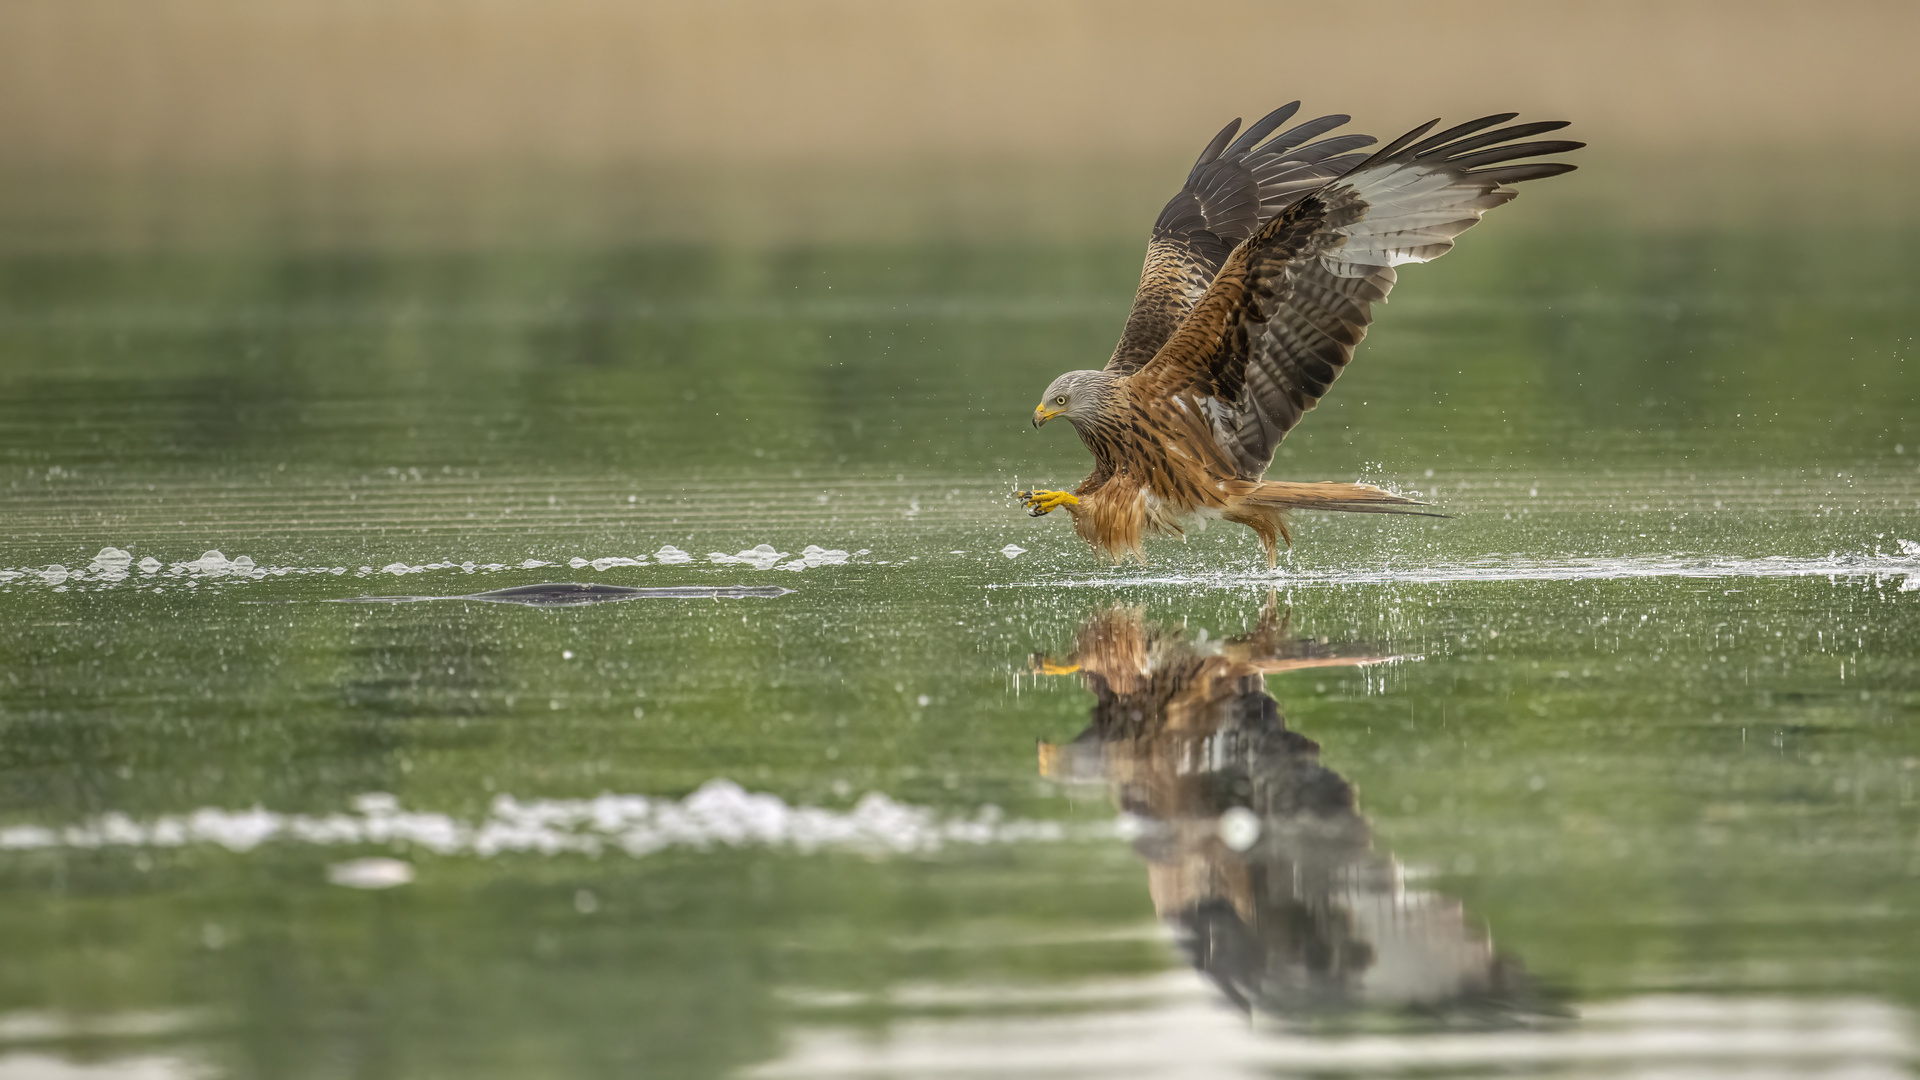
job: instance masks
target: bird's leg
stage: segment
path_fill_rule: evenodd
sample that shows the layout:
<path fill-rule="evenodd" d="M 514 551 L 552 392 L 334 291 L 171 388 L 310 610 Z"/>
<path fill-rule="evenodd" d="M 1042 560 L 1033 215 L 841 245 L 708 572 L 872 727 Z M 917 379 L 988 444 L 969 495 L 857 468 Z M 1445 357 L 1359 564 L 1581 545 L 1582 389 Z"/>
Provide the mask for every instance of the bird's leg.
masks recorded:
<path fill-rule="evenodd" d="M 1045 490 L 1038 489 L 1029 491 L 1017 491 L 1013 494 L 1022 500 L 1028 510 L 1029 515 L 1035 517 L 1042 516 L 1062 506 L 1078 507 L 1079 499 L 1068 491 Z"/>

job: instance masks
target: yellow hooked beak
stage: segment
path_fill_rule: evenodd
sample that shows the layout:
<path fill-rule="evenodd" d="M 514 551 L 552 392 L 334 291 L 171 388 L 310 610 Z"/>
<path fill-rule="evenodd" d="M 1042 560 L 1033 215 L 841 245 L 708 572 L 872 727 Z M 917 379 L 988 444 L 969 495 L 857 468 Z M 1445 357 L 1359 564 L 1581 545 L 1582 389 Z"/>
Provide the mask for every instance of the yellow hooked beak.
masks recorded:
<path fill-rule="evenodd" d="M 1035 407 L 1032 422 L 1034 427 L 1039 427 L 1051 419 L 1064 413 L 1066 409 L 1052 409 L 1044 403 Z"/>

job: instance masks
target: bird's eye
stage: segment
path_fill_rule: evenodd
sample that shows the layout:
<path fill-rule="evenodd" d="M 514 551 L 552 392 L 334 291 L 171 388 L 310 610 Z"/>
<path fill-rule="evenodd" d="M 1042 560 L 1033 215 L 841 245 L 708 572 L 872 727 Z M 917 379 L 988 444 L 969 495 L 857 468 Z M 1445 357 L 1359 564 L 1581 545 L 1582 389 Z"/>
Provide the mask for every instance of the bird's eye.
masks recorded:
<path fill-rule="evenodd" d="M 1055 402 L 1059 405 L 1063 405 L 1066 403 L 1067 399 L 1065 395 L 1056 396 Z"/>

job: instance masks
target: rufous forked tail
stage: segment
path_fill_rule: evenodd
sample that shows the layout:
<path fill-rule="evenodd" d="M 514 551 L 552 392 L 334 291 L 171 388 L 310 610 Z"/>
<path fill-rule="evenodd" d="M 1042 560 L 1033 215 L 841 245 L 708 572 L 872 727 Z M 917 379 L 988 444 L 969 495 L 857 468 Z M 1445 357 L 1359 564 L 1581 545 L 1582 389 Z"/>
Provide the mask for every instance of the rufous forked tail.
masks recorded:
<path fill-rule="evenodd" d="M 1371 485 L 1352 483 L 1324 482 L 1310 483 L 1279 481 L 1244 482 L 1246 490 L 1229 492 L 1253 504 L 1278 508 L 1321 511 L 1412 514 L 1439 517 L 1447 517 L 1428 508 L 1430 504 L 1395 494 Z"/>
<path fill-rule="evenodd" d="M 1269 568 L 1276 566 L 1280 543 L 1291 545 L 1291 535 L 1287 525 L 1287 514 L 1295 510 L 1410 514 L 1438 517 L 1448 516 L 1426 508 L 1430 505 L 1365 484 L 1325 482 L 1315 483 L 1234 480 L 1221 485 L 1231 501 L 1222 516 L 1252 528 L 1262 541 Z"/>

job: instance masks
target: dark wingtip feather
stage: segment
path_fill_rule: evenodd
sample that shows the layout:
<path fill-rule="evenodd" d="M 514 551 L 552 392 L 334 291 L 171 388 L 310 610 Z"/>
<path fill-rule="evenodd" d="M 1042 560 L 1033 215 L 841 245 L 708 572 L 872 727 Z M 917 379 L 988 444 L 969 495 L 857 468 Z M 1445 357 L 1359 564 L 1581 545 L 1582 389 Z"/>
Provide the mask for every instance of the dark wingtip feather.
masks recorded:
<path fill-rule="evenodd" d="M 1407 149 L 1408 153 L 1415 156 L 1428 152 L 1464 136 L 1491 126 L 1503 123 L 1516 117 L 1518 112 L 1509 112 L 1489 115 L 1462 123 L 1425 139 L 1418 144 Z"/>
<path fill-rule="evenodd" d="M 1464 171 L 1469 171 L 1483 165 L 1490 165 L 1519 158 L 1560 154 L 1581 148 L 1586 144 L 1572 141 L 1541 141 L 1500 146 L 1457 157 L 1447 157 L 1446 164 Z"/>
<path fill-rule="evenodd" d="M 1250 127 L 1226 152 L 1227 156 L 1236 157 L 1246 153 L 1256 144 L 1294 115 L 1299 110 L 1301 102 L 1297 100 L 1273 110 Z"/>
<path fill-rule="evenodd" d="M 1540 162 L 1478 170 L 1470 175 L 1500 185 L 1509 185 L 1568 173 L 1577 169 L 1575 165 L 1557 162 Z"/>
<path fill-rule="evenodd" d="M 1334 130 L 1349 122 L 1350 116 L 1343 114 L 1330 114 L 1301 123 L 1276 136 L 1261 148 L 1264 152 L 1279 153 L 1288 152 L 1321 135 Z"/>
<path fill-rule="evenodd" d="M 1423 145 L 1433 144 L 1435 148 L 1423 152 L 1416 148 L 1410 152 L 1418 156 L 1443 160 L 1451 160 L 1474 150 L 1569 127 L 1569 121 L 1546 121 L 1521 124 L 1486 132 L 1470 138 L 1463 138 L 1440 145 L 1433 138 Z"/>
<path fill-rule="evenodd" d="M 1571 122 L 1562 120 L 1530 122 L 1490 131 L 1484 129 L 1511 120 L 1519 114 L 1510 112 L 1486 116 L 1455 126 L 1432 136 L 1425 134 L 1440 121 L 1435 119 L 1400 136 L 1355 167 L 1354 172 L 1388 159 L 1421 160 L 1449 165 L 1464 173 L 1477 168 L 1522 157 L 1562 153 L 1585 147 L 1583 141 L 1559 140 L 1503 145 L 1511 140 L 1566 128 Z M 1491 171 L 1483 169 L 1472 175 L 1489 177 L 1503 183 L 1558 174 L 1551 172 L 1521 171 L 1522 167 L 1498 170 L 1499 176 L 1516 178 L 1503 180 L 1493 177 Z M 1572 171 L 1570 166 L 1559 171 Z"/>
<path fill-rule="evenodd" d="M 1203 151 L 1190 171 L 1189 182 L 1197 175 L 1200 169 L 1218 159 L 1222 152 L 1239 128 L 1242 122 L 1241 118 L 1236 117 L 1221 129 Z"/>
<path fill-rule="evenodd" d="M 1377 162 L 1391 157 L 1421 138 L 1434 126 L 1440 122 L 1440 118 L 1435 118 L 1412 129 L 1381 148 L 1356 167 L 1355 171 Z"/>

